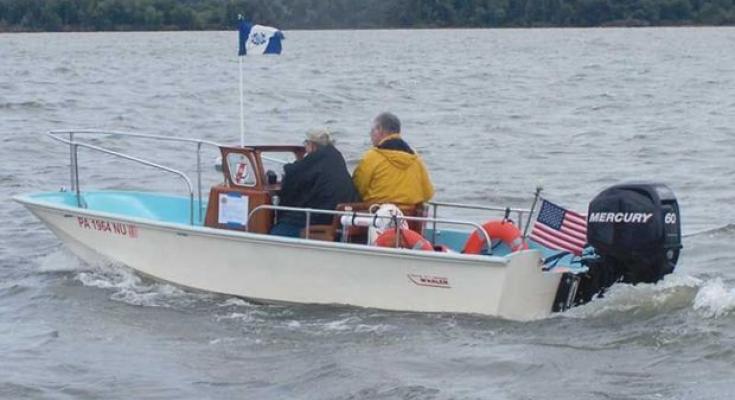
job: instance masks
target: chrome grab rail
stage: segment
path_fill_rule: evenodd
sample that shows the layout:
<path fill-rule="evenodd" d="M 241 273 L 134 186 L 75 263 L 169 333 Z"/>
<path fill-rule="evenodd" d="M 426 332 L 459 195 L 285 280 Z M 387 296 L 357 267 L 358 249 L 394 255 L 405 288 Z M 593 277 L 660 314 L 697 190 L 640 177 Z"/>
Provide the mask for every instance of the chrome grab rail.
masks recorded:
<path fill-rule="evenodd" d="M 256 207 L 248 214 L 248 223 L 255 213 L 262 210 L 277 210 L 302 212 L 306 213 L 305 239 L 309 239 L 309 231 L 312 213 L 320 214 L 346 216 L 363 217 L 378 219 L 391 219 L 395 218 L 408 221 L 429 222 L 433 222 L 435 227 L 437 223 L 459 225 L 465 225 L 474 227 L 484 236 L 485 242 L 490 250 L 492 242 L 488 234 L 480 224 L 468 221 L 445 219 L 440 219 L 424 217 L 402 216 L 381 216 L 374 214 L 346 210 L 344 211 L 318 209 L 268 205 L 263 204 Z M 435 244 L 435 240 L 432 240 L 432 244 Z"/>
<path fill-rule="evenodd" d="M 523 216 L 527 213 L 532 213 L 530 209 L 493 206 L 489 206 L 466 204 L 460 203 L 444 202 L 430 201 L 426 203 L 433 207 L 432 215 L 436 220 L 439 206 L 451 208 L 464 209 L 469 209 L 489 211 L 495 211 L 504 212 L 508 211 L 516 214 L 518 218 L 517 219 L 518 229 L 523 232 Z M 433 226 L 433 232 L 436 232 L 436 223 Z"/>
<path fill-rule="evenodd" d="M 194 193 L 191 181 L 185 173 L 150 161 L 90 144 L 74 141 L 75 134 L 104 135 L 121 136 L 166 141 L 196 143 L 197 163 L 197 180 L 199 207 L 199 219 L 203 221 L 202 208 L 203 203 L 202 196 L 202 186 L 201 149 L 204 144 L 219 148 L 220 144 L 211 141 L 189 138 L 182 138 L 148 134 L 87 129 L 67 129 L 65 130 L 52 130 L 44 133 L 48 136 L 57 141 L 68 144 L 70 148 L 70 172 L 71 188 L 76 191 L 77 206 L 82 207 L 79 183 L 78 160 L 77 154 L 80 147 L 89 149 L 149 166 L 174 174 L 182 178 L 185 182 L 189 191 L 190 205 L 190 224 L 194 225 Z M 59 135 L 69 135 L 69 140 L 63 138 Z"/>
<path fill-rule="evenodd" d="M 291 163 L 293 161 L 288 161 L 277 158 L 264 155 L 260 155 L 262 159 L 278 163 L 279 164 L 283 165 Z"/>

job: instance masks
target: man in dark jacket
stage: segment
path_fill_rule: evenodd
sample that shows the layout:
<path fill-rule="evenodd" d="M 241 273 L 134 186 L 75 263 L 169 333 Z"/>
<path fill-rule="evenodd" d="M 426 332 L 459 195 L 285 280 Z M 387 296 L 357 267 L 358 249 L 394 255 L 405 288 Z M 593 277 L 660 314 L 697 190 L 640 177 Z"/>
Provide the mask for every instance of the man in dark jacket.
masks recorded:
<path fill-rule="evenodd" d="M 359 201 L 359 196 L 356 191 L 342 155 L 336 148 L 329 132 L 325 130 L 313 130 L 308 132 L 304 144 L 307 154 L 304 158 L 284 166 L 284 176 L 280 193 L 280 205 L 283 206 L 334 210 L 337 204 L 341 203 Z M 283 236 L 298 237 L 306 222 L 306 216 L 305 212 L 289 211 L 278 211 L 278 223 L 271 229 L 271 234 Z M 330 224 L 334 215 L 312 213 L 310 224 Z"/>

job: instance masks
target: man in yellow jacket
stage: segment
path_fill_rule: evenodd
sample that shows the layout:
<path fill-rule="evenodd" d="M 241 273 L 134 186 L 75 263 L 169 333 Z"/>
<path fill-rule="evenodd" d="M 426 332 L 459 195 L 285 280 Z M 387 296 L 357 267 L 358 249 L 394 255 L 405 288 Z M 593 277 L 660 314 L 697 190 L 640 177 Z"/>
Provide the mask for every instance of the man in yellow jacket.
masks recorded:
<path fill-rule="evenodd" d="M 373 125 L 370 134 L 374 147 L 367 151 L 353 173 L 353 182 L 363 201 L 379 203 L 386 202 L 401 204 L 414 204 L 426 202 L 432 198 L 434 190 L 426 168 L 422 160 L 415 152 L 400 136 L 401 128 L 399 119 L 391 113 L 386 112 L 378 115 L 373 121 Z"/>

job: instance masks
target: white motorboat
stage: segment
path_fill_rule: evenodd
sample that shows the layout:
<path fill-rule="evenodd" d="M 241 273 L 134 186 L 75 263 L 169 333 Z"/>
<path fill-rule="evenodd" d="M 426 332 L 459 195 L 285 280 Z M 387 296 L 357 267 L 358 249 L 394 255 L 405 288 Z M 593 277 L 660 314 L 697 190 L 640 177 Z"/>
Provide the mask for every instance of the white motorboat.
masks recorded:
<path fill-rule="evenodd" d="M 615 281 L 655 281 L 673 269 L 681 246 L 676 199 L 664 185 L 641 185 L 616 188 L 628 192 L 655 193 L 656 199 L 631 206 L 654 208 L 645 224 L 625 216 L 617 221 L 618 214 L 638 212 L 630 208 L 620 211 L 608 201 L 602 211 L 591 206 L 598 229 L 590 229 L 587 237 L 600 243 L 597 254 L 587 259 L 565 255 L 526 237 L 536 201 L 530 209 L 443 203 L 401 206 L 405 215 L 377 216 L 370 204 L 345 204 L 334 210 L 298 209 L 307 215 L 307 224 L 301 238 L 280 237 L 267 234 L 279 210 L 294 209 L 273 204 L 279 188 L 279 171 L 266 170 L 265 164 L 288 155 L 292 160 L 305 156 L 302 146 L 259 146 L 229 147 L 206 141 L 144 134 L 82 130 L 51 131 L 47 135 L 69 147 L 71 190 L 34 193 L 14 197 L 50 228 L 69 249 L 87 262 L 106 260 L 125 265 L 150 277 L 191 288 L 267 302 L 341 304 L 390 310 L 429 312 L 475 313 L 517 320 L 537 319 L 586 301 Z M 188 188 L 188 197 L 152 192 L 80 189 L 77 154 L 80 147 L 178 175 Z M 82 140 L 90 134 L 97 140 L 112 136 L 138 140 L 187 142 L 197 144 L 197 172 L 196 186 L 185 173 L 150 161 L 104 148 Z M 437 208 L 470 208 L 504 216 L 497 221 L 512 227 L 521 246 L 488 228 L 488 223 L 438 218 Z M 216 146 L 221 151 L 223 182 L 212 187 L 206 197 L 202 190 L 200 153 L 202 146 Z M 394 246 L 382 247 L 366 242 L 367 232 L 387 217 L 394 223 L 385 230 L 397 232 Z M 401 226 L 406 223 L 431 245 L 418 248 L 401 240 Z M 646 230 L 633 245 L 619 246 L 621 238 L 644 225 Z M 319 213 L 333 215 L 332 225 L 310 225 L 311 216 Z M 475 242 L 484 244 L 468 253 L 467 240 L 474 235 Z M 655 271 L 642 275 L 631 271 L 634 264 L 636 270 Z"/>

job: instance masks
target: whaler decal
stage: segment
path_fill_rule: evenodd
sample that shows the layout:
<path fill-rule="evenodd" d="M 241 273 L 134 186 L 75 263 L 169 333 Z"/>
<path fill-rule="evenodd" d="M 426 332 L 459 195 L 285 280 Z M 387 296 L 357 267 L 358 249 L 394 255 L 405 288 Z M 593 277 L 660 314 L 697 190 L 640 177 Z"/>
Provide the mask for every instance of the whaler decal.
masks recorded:
<path fill-rule="evenodd" d="M 619 223 L 629 223 L 646 224 L 653 217 L 653 213 L 631 212 L 596 212 L 590 214 L 588 218 L 588 223 L 608 223 L 612 222 Z"/>
<path fill-rule="evenodd" d="M 76 217 L 80 228 L 87 229 L 119 235 L 126 236 L 130 238 L 138 238 L 138 226 L 131 224 L 126 224 L 98 219 L 82 217 Z"/>
<path fill-rule="evenodd" d="M 448 278 L 444 277 L 433 276 L 425 275 L 411 274 L 407 274 L 408 278 L 415 284 L 420 286 L 424 286 L 444 288 L 451 288 L 448 281 Z"/>

